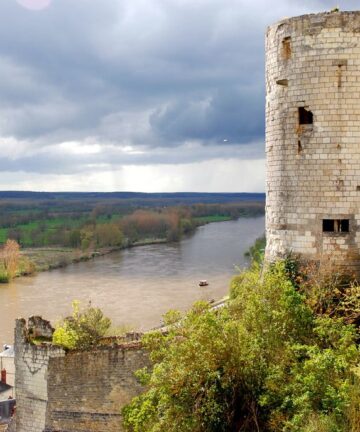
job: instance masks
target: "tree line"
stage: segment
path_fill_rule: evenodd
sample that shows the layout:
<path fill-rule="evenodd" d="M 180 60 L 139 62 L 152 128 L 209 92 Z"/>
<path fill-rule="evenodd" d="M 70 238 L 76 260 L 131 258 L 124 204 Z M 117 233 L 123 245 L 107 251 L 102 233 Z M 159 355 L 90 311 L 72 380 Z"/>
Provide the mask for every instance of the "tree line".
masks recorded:
<path fill-rule="evenodd" d="M 264 206 L 260 203 L 232 203 L 228 204 L 199 204 L 188 206 L 182 206 L 148 209 L 139 209 L 124 214 L 110 214 L 107 208 L 100 206 L 95 206 L 86 216 L 78 214 L 62 219 L 57 225 L 52 222 L 57 219 L 50 213 L 41 212 L 42 218 L 30 221 L 34 214 L 27 215 L 30 224 L 26 225 L 22 224 L 9 227 L 6 231 L 5 237 L 16 241 L 23 247 L 61 246 L 85 249 L 103 247 L 112 247 L 130 244 L 147 239 L 160 239 L 168 241 L 178 241 L 182 235 L 190 232 L 203 222 L 196 219 L 206 216 L 219 215 L 234 219 L 239 217 L 256 216 L 264 213 Z"/>

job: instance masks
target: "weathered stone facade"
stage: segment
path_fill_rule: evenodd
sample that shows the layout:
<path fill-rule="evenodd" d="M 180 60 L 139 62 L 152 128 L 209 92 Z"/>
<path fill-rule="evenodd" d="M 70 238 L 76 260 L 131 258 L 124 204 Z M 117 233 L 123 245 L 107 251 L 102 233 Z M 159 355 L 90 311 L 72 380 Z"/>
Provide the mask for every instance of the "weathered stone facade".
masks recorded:
<path fill-rule="evenodd" d="M 148 355 L 142 350 L 139 341 L 134 341 L 118 345 L 102 346 L 90 351 L 76 351 L 67 353 L 62 349 L 49 344 L 35 345 L 28 342 L 29 329 L 31 334 L 32 322 L 27 328 L 25 320 L 17 320 L 15 334 L 16 396 L 17 405 L 16 418 L 16 432 L 122 432 L 121 408 L 143 389 L 134 375 L 135 371 L 149 364 Z"/>
<path fill-rule="evenodd" d="M 48 366 L 50 358 L 64 356 L 65 352 L 60 348 L 49 345 L 43 346 L 36 346 L 27 342 L 27 329 L 25 320 L 17 320 L 15 331 L 15 383 L 17 404 L 16 421 L 16 428 L 17 432 L 42 432 L 45 427 L 45 422 L 48 400 L 48 391 L 47 384 Z"/>
<path fill-rule="evenodd" d="M 266 258 L 271 261 L 290 252 L 299 254 L 306 259 L 329 262 L 360 275 L 360 12 L 336 12 L 307 15 L 284 20 L 268 28 L 266 39 L 266 127 L 267 183 L 266 225 L 267 241 Z"/>

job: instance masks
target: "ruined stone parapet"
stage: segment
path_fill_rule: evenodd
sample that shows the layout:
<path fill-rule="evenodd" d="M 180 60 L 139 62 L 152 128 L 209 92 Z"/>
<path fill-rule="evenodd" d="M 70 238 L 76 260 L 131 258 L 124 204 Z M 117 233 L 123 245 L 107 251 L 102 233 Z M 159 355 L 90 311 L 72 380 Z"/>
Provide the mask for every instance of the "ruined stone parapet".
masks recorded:
<path fill-rule="evenodd" d="M 16 432 L 122 432 L 121 408 L 144 389 L 134 375 L 135 371 L 149 365 L 148 353 L 143 350 L 139 338 L 141 334 L 130 333 L 123 338 L 108 338 L 103 341 L 104 345 L 85 351 L 66 351 L 49 343 L 41 343 L 42 339 L 51 327 L 50 323 L 37 316 L 34 324 L 34 319 L 29 319 L 29 326 L 24 319 L 16 320 L 15 339 L 16 392 L 17 409 L 16 414 Z M 40 339 L 40 345 L 34 345 L 31 340 L 35 333 Z M 39 334 L 40 328 L 46 331 Z"/>
<path fill-rule="evenodd" d="M 49 321 L 42 319 L 42 317 L 38 316 L 33 316 L 28 318 L 28 331 L 29 335 L 33 338 L 38 338 L 47 339 L 51 340 L 54 332 L 54 328 L 51 325 Z"/>
<path fill-rule="evenodd" d="M 39 346 L 31 344 L 29 340 L 29 330 L 24 319 L 16 319 L 15 336 L 15 384 L 17 405 L 16 420 L 16 432 L 42 432 L 45 427 L 45 421 L 48 399 L 48 367 L 50 358 L 56 358 L 65 356 L 65 351 L 61 348 L 48 344 L 44 344 Z"/>
<path fill-rule="evenodd" d="M 360 41 L 360 12 L 336 12 L 307 15 L 284 20 L 268 28 L 266 39 L 266 137 L 267 175 L 266 232 L 267 238 L 266 259 L 273 260 L 292 252 L 311 260 L 330 262 L 347 270 L 360 274 Z"/>

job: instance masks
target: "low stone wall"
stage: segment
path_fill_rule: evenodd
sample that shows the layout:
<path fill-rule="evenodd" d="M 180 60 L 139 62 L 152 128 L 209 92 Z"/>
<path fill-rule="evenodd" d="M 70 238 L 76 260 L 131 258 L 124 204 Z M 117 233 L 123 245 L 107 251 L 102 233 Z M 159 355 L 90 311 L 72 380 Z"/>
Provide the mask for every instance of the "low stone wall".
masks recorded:
<path fill-rule="evenodd" d="M 16 320 L 15 349 L 17 410 L 16 415 L 16 432 L 122 432 L 121 408 L 143 390 L 134 375 L 135 371 L 149 364 L 148 356 L 137 341 L 109 346 L 102 346 L 91 351 L 78 351 L 66 352 L 62 349 L 49 344 L 34 346 L 27 339 L 28 331 L 25 320 Z"/>
<path fill-rule="evenodd" d="M 121 408 L 130 401 L 133 397 L 141 392 L 142 388 L 133 375 L 135 371 L 143 367 L 147 362 L 147 356 L 141 349 L 137 343 L 131 346 L 123 347 L 116 346 L 103 348 L 89 352 L 78 352 L 70 353 L 62 358 L 50 359 L 48 371 L 48 391 L 49 397 L 46 421 L 46 432 L 65 431 L 73 431 L 76 424 L 76 431 L 90 432 L 95 431 L 103 431 L 116 432 L 121 431 Z"/>

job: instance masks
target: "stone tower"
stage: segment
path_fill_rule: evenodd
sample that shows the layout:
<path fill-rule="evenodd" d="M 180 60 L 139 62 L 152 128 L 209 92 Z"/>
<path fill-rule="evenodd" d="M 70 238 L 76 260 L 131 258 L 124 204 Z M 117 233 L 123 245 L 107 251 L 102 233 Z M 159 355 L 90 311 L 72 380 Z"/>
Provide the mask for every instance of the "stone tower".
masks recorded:
<path fill-rule="evenodd" d="M 266 97 L 267 213 L 266 226 L 267 242 L 266 257 L 270 261 L 291 251 L 306 259 L 331 262 L 335 265 L 360 274 L 360 12 L 335 12 L 308 15 L 286 19 L 268 28 L 266 39 Z"/>

